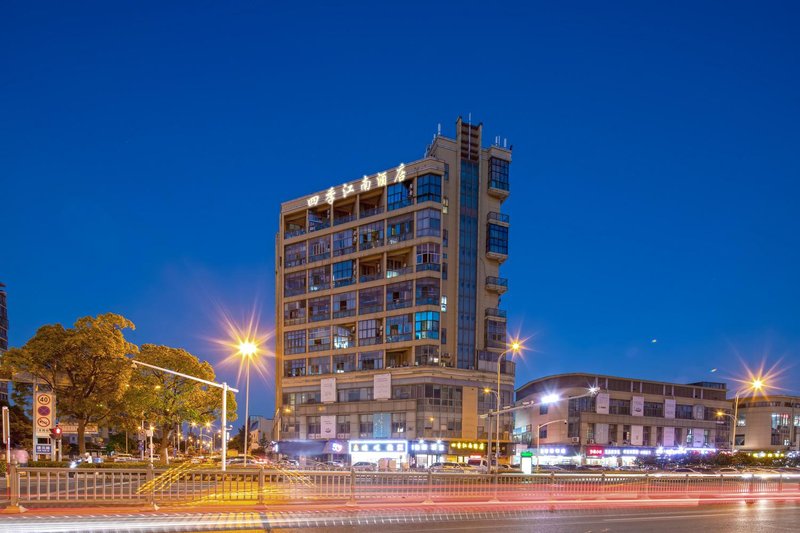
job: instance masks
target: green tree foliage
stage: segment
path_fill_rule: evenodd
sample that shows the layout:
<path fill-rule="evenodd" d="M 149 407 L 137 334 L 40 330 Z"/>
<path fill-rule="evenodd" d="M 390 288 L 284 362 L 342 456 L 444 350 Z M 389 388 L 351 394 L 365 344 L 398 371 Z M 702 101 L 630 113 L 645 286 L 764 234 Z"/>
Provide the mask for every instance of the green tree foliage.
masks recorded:
<path fill-rule="evenodd" d="M 125 399 L 127 418 L 135 422 L 144 420 L 155 427 L 157 435 L 160 435 L 161 461 L 165 461 L 171 438 L 183 422 L 197 422 L 203 424 L 211 421 L 220 415 L 222 402 L 221 389 L 161 371 L 138 365 L 134 370 Z M 134 360 L 162 367 L 177 372 L 209 381 L 215 381 L 215 371 L 208 362 L 201 361 L 186 350 L 164 346 L 145 344 Z M 230 391 L 227 399 L 228 421 L 235 420 L 236 402 Z"/>
<path fill-rule="evenodd" d="M 69 418 L 77 423 L 79 453 L 85 453 L 85 428 L 88 423 L 103 423 L 113 413 L 119 411 L 131 372 L 131 366 L 127 355 L 138 351 L 136 346 L 125 339 L 123 329 L 134 329 L 134 324 L 123 316 L 111 313 L 91 317 L 84 317 L 77 320 L 72 328 L 65 328 L 59 324 L 45 325 L 21 348 L 12 348 L 3 357 L 3 366 L 13 372 L 31 375 L 44 382 L 56 395 L 56 411 L 59 418 Z"/>

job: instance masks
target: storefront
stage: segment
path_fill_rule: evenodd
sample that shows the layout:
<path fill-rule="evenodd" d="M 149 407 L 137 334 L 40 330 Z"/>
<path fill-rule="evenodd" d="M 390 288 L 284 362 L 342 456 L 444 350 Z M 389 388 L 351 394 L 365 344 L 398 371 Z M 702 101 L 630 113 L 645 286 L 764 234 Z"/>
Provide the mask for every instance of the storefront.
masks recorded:
<path fill-rule="evenodd" d="M 586 464 L 608 467 L 633 466 L 638 458 L 645 457 L 652 457 L 656 453 L 654 448 L 640 447 L 626 447 L 610 446 L 590 445 L 585 447 L 585 456 Z"/>
<path fill-rule="evenodd" d="M 378 464 L 380 468 L 393 469 L 398 469 L 408 464 L 409 458 L 409 443 L 405 440 L 352 440 L 348 442 L 348 447 L 350 458 L 350 463 L 354 464 L 358 462 L 368 462 Z"/>
<path fill-rule="evenodd" d="M 582 458 L 577 447 L 570 445 L 559 445 L 543 445 L 538 448 L 533 448 L 529 450 L 532 454 L 533 466 L 554 465 L 580 465 Z"/>
<path fill-rule="evenodd" d="M 433 463 L 446 461 L 446 453 L 448 449 L 448 443 L 440 440 L 433 441 L 429 440 L 420 439 L 415 441 L 410 441 L 410 448 L 411 464 L 416 468 L 429 468 Z"/>

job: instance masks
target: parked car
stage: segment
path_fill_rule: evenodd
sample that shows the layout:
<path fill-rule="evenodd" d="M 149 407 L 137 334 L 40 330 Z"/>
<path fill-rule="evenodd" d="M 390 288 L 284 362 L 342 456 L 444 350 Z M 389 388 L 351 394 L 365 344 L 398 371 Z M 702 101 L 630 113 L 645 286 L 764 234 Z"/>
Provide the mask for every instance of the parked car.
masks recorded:
<path fill-rule="evenodd" d="M 431 472 L 437 472 L 460 473 L 464 472 L 464 465 L 454 462 L 438 462 L 432 464 L 430 468 Z"/>
<path fill-rule="evenodd" d="M 342 462 L 336 461 L 328 461 L 320 465 L 325 468 L 323 469 L 332 470 L 340 470 L 346 467 L 344 465 Z"/>
<path fill-rule="evenodd" d="M 479 473 L 488 473 L 488 463 L 486 459 L 482 459 L 469 459 L 466 465 L 468 471 Z"/>
<path fill-rule="evenodd" d="M 357 471 L 377 471 L 377 464 L 369 462 L 361 461 L 355 463 L 351 466 L 352 470 Z"/>
<path fill-rule="evenodd" d="M 700 473 L 696 470 L 692 468 L 686 467 L 679 467 L 672 470 L 673 473 L 682 473 L 693 474 L 697 474 Z"/>
<path fill-rule="evenodd" d="M 138 461 L 138 458 L 134 458 L 132 454 L 121 453 L 117 453 L 113 455 L 113 462 L 117 463 Z"/>

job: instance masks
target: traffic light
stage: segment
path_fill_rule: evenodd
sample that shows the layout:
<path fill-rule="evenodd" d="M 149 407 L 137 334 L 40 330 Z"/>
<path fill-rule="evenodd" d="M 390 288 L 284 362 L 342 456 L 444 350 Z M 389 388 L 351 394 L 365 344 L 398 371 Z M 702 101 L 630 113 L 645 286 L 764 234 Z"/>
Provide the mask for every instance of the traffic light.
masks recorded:
<path fill-rule="evenodd" d="M 51 428 L 50 433 L 51 438 L 57 440 L 61 440 L 63 431 L 58 424 L 53 428 Z"/>

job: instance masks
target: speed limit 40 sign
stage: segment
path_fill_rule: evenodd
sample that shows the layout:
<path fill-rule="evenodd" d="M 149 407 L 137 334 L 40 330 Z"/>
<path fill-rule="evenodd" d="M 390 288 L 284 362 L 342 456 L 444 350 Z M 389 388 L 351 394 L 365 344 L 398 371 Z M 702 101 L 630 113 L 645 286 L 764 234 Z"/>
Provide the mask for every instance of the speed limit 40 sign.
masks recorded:
<path fill-rule="evenodd" d="M 37 437 L 48 437 L 50 434 L 50 430 L 55 424 L 55 396 L 50 393 L 36 392 L 34 400 L 34 411 L 36 434 Z"/>

